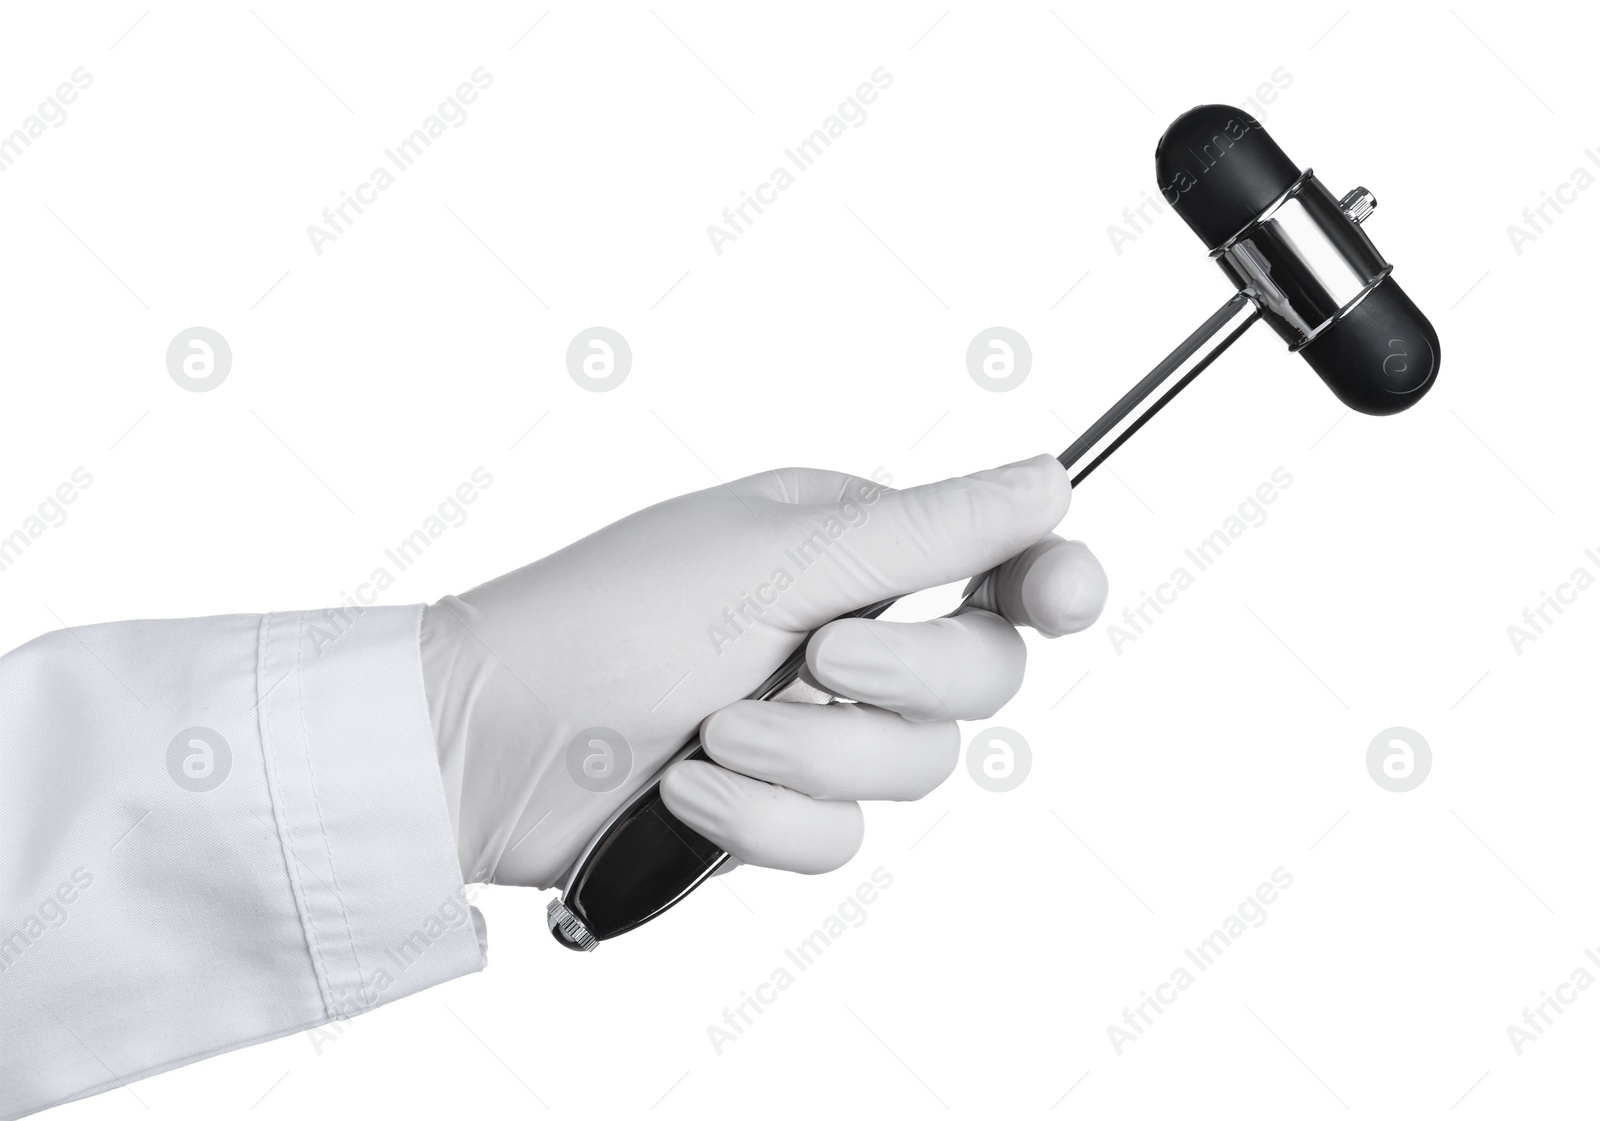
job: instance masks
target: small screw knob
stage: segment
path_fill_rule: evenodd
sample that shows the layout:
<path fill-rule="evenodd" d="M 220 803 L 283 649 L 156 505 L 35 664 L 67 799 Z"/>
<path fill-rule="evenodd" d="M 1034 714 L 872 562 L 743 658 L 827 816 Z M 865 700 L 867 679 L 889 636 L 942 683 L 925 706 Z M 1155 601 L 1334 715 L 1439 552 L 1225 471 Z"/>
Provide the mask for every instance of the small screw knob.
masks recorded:
<path fill-rule="evenodd" d="M 1375 196 L 1367 188 L 1358 186 L 1347 193 L 1340 201 L 1339 206 L 1351 220 L 1358 224 L 1363 223 L 1375 209 L 1377 204 Z"/>
<path fill-rule="evenodd" d="M 581 920 L 564 906 L 559 899 L 552 899 L 547 908 L 548 925 L 552 934 L 559 943 L 570 949 L 583 952 L 592 952 L 599 943 Z"/>

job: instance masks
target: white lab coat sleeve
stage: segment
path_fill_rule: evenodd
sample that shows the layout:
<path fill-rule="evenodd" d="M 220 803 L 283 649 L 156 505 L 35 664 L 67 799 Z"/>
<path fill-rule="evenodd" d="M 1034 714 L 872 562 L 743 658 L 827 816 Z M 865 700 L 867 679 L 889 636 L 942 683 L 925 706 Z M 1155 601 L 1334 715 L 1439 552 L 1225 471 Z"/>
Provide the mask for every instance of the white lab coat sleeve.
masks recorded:
<path fill-rule="evenodd" d="M 0 1118 L 9 1119 L 247 1045 L 342 1019 L 484 967 L 481 919 L 466 901 L 433 743 L 419 654 L 420 606 L 345 611 L 105 624 L 49 633 L 0 658 Z"/>

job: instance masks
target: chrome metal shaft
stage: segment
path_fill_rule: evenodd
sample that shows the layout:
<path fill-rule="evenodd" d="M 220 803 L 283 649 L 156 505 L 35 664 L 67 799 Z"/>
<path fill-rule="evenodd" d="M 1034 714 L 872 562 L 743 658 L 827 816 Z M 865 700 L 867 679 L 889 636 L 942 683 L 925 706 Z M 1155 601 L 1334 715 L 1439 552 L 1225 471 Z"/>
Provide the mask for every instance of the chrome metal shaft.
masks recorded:
<path fill-rule="evenodd" d="M 1086 464 L 1071 480 L 1075 487 L 1107 457 L 1262 316 L 1248 290 L 1236 293 L 1081 435 L 1057 458 L 1069 472 L 1081 461 Z"/>

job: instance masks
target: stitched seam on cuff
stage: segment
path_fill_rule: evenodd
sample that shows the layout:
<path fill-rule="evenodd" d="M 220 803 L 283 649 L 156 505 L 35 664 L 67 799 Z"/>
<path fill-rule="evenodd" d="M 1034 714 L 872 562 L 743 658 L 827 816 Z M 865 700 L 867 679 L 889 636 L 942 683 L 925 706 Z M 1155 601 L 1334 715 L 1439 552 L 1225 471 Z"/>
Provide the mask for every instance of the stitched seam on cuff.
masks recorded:
<path fill-rule="evenodd" d="M 320 836 L 328 865 L 332 891 L 337 902 L 346 940 L 356 969 L 356 995 L 359 1011 L 376 1006 L 375 1000 L 368 999 L 367 978 L 353 935 L 349 912 L 340 883 L 317 787 L 314 760 L 316 752 L 311 739 L 306 717 L 307 704 L 304 695 L 303 656 L 305 645 L 305 612 L 299 614 L 296 642 L 295 666 L 299 724 L 304 748 L 308 781 Z M 344 1008 L 339 1008 L 340 1019 L 346 1018 L 350 1013 Z"/>
<path fill-rule="evenodd" d="M 294 849 L 294 840 L 282 794 L 268 708 L 270 698 L 282 681 L 268 685 L 263 693 L 264 676 L 270 672 L 274 627 L 274 614 L 263 615 L 257 661 L 257 719 L 267 783 L 291 892 L 300 920 L 324 1012 L 330 1020 L 342 1018 L 333 1001 L 325 962 L 319 942 L 314 919 L 306 900 L 300 874 L 300 863 Z M 296 668 L 285 673 L 298 673 Z"/>

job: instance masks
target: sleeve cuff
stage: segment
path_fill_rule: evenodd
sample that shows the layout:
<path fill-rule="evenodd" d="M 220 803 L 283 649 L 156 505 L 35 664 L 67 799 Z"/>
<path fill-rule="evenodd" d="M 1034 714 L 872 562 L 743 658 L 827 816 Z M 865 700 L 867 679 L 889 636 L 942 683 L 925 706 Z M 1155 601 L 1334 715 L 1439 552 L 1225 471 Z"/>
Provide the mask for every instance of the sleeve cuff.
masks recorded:
<path fill-rule="evenodd" d="M 342 1019 L 485 967 L 482 918 L 466 899 L 428 715 L 419 648 L 422 606 L 406 606 L 264 615 L 259 631 L 256 684 L 259 728 L 277 833 L 327 1019 Z"/>

